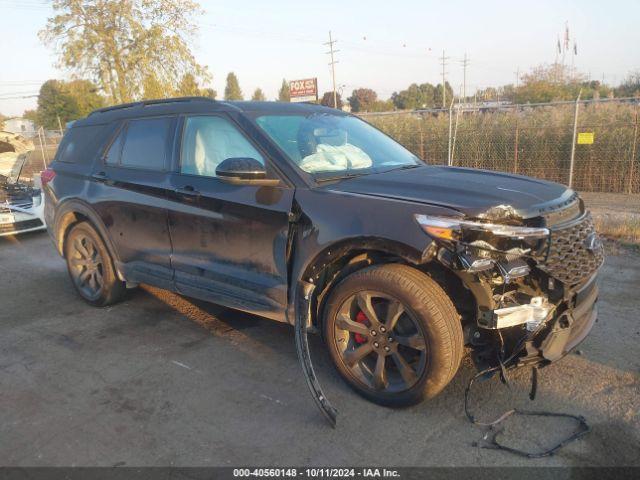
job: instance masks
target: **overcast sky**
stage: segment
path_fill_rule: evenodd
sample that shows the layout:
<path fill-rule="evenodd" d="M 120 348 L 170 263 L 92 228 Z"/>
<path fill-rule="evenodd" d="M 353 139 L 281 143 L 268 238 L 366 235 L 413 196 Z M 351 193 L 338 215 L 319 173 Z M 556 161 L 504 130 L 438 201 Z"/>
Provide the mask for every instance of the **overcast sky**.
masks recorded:
<path fill-rule="evenodd" d="M 565 22 L 569 24 L 571 41 L 577 41 L 578 55 L 574 58 L 577 69 L 593 78 L 617 84 L 632 70 L 640 70 L 640 0 L 547 0 L 527 1 L 485 0 L 477 1 L 384 0 L 348 1 L 260 0 L 200 1 L 207 14 L 198 19 L 201 28 L 193 46 L 197 61 L 208 66 L 213 76 L 213 86 L 221 98 L 227 72 L 235 71 L 248 98 L 256 87 L 261 87 L 270 99 L 275 97 L 282 80 L 318 76 L 320 93 L 331 89 L 331 79 L 324 42 L 328 41 L 328 31 L 332 29 L 338 50 L 336 70 L 337 82 L 346 94 L 361 86 L 374 88 L 382 99 L 414 82 L 438 83 L 441 78 L 440 57 L 444 48 L 448 57 L 448 79 L 457 92 L 462 82 L 462 59 L 466 51 L 470 60 L 467 72 L 467 91 L 514 82 L 517 68 L 523 73 L 533 66 L 555 61 L 557 37 L 564 34 Z M 68 78 L 71 73 L 55 69 L 55 53 L 39 40 L 37 34 L 52 13 L 48 2 L 37 0 L 0 0 L 0 27 L 3 43 L 0 71 L 0 114 L 19 115 L 26 109 L 35 107 L 35 98 L 7 99 L 7 97 L 36 94 L 41 83 L 50 78 Z"/>

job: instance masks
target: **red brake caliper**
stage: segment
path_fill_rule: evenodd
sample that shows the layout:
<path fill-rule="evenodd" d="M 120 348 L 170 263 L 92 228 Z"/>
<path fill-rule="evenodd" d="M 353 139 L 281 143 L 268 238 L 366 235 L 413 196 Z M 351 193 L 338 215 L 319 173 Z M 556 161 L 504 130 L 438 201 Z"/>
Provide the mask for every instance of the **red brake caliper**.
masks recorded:
<path fill-rule="evenodd" d="M 359 311 L 356 316 L 356 322 L 369 326 L 369 321 L 363 311 Z M 354 338 L 355 336 L 355 342 L 359 344 L 365 343 L 367 341 L 365 337 L 359 333 L 355 333 Z"/>

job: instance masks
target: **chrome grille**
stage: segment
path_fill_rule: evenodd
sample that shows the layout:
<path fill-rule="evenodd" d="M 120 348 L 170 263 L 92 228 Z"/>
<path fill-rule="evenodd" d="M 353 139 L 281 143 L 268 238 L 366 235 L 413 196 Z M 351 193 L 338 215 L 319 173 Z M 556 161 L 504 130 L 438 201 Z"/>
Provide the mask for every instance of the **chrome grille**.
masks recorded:
<path fill-rule="evenodd" d="M 576 285 L 592 276 L 602 264 L 604 259 L 604 252 L 602 244 L 597 237 L 591 216 L 587 213 L 580 220 L 565 227 L 551 228 L 549 249 L 546 260 L 539 266 L 553 277 L 568 285 Z"/>

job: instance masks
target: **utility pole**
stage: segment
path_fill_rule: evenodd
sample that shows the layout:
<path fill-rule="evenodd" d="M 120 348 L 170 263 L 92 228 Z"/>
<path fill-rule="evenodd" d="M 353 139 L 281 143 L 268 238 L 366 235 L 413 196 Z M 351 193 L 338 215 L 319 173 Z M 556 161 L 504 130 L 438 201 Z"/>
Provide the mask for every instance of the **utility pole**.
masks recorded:
<path fill-rule="evenodd" d="M 578 118 L 579 106 L 582 90 L 580 88 L 575 104 L 574 120 L 573 131 L 572 144 L 570 161 L 569 180 L 568 184 L 569 188 L 572 188 L 573 184 L 574 169 L 576 144 L 577 130 Z"/>
<path fill-rule="evenodd" d="M 516 72 L 515 73 L 516 77 L 515 88 L 514 94 L 513 103 L 518 103 L 517 100 L 519 84 L 520 70 L 518 65 Z"/>
<path fill-rule="evenodd" d="M 324 45 L 328 45 L 330 50 L 326 54 L 330 55 L 331 60 L 329 64 L 331 66 L 332 74 L 333 94 L 333 98 L 334 108 L 338 109 L 337 108 L 337 94 L 336 87 L 335 68 L 335 64 L 339 62 L 334 59 L 334 54 L 340 51 L 334 49 L 334 44 L 338 41 L 332 39 L 332 33 L 333 32 L 329 31 L 329 42 L 324 43 Z"/>
<path fill-rule="evenodd" d="M 56 115 L 57 119 L 57 123 L 58 123 L 60 135 L 62 137 L 64 133 L 63 130 L 61 122 L 59 115 Z"/>
<path fill-rule="evenodd" d="M 442 109 L 446 108 L 446 73 L 445 68 L 447 64 L 447 60 L 450 58 L 445 56 L 445 52 L 443 49 L 443 53 L 441 59 L 440 57 L 442 68 L 442 86 L 443 90 L 442 99 Z"/>
<path fill-rule="evenodd" d="M 466 103 L 466 78 L 467 66 L 469 65 L 470 61 L 467 56 L 467 54 L 465 51 L 464 58 L 461 62 L 461 63 L 463 67 L 463 90 L 462 95 Z"/>

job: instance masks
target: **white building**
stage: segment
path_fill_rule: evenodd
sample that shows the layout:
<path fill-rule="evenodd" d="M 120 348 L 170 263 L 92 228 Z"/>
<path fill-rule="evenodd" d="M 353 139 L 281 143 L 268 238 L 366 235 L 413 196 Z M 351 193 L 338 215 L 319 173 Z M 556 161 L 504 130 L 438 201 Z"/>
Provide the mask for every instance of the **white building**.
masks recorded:
<path fill-rule="evenodd" d="M 1 130 L 22 135 L 26 137 L 32 137 L 36 135 L 36 129 L 34 123 L 30 120 L 17 117 L 5 119 L 3 129 Z"/>

